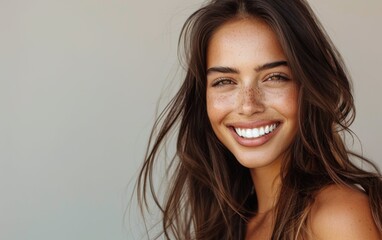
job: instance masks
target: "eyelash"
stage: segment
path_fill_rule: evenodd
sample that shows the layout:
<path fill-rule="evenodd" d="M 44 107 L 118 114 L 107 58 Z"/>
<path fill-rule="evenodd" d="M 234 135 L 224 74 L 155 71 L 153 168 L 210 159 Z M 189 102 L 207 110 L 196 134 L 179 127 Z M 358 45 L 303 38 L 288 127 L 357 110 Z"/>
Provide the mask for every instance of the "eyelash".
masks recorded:
<path fill-rule="evenodd" d="M 276 82 L 280 82 L 290 80 L 287 76 L 281 73 L 273 73 L 268 76 L 267 76 L 263 82 L 272 81 Z M 219 78 L 211 85 L 214 87 L 221 87 L 225 85 L 229 85 L 234 84 L 236 83 L 232 80 L 228 78 Z M 274 79 L 275 78 L 277 79 Z"/>
<path fill-rule="evenodd" d="M 212 85 L 214 87 L 221 87 L 225 85 L 229 85 L 234 84 L 234 81 L 230 79 L 226 78 L 219 78 L 221 79 L 217 79 Z"/>
<path fill-rule="evenodd" d="M 291 79 L 289 78 L 283 74 L 279 73 L 272 73 L 272 74 L 266 77 L 264 81 L 264 82 L 267 81 L 275 81 L 277 82 L 282 81 L 286 81 Z M 278 79 L 273 79 L 276 78 Z"/>

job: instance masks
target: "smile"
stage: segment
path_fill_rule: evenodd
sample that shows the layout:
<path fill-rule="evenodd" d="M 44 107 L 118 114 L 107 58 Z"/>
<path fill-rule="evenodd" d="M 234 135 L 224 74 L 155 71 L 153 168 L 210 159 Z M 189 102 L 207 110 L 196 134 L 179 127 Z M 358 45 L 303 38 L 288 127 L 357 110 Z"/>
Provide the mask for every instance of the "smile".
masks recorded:
<path fill-rule="evenodd" d="M 246 128 L 234 128 L 237 135 L 238 135 L 243 138 L 250 139 L 258 138 L 268 134 L 272 132 L 277 128 L 279 124 L 275 123 L 273 124 L 267 125 L 257 128 L 250 128 L 252 129 Z"/>

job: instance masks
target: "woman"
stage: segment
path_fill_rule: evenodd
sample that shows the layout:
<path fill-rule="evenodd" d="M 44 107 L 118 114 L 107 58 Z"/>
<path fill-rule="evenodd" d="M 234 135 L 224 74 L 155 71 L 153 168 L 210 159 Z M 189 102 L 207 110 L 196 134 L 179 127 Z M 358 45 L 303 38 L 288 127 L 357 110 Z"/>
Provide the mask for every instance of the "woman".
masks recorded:
<path fill-rule="evenodd" d="M 142 207 L 146 201 L 146 192 L 149 187 L 157 204 L 163 213 L 163 233 L 166 239 L 361 239 L 382 239 L 382 184 L 381 175 L 375 166 L 366 159 L 347 150 L 341 137 L 344 132 L 350 132 L 349 127 L 354 118 L 354 106 L 349 78 L 339 54 L 304 0 L 216 0 L 210 2 L 191 16 L 183 27 L 182 38 L 185 48 L 187 67 L 187 73 L 181 88 L 156 122 L 150 141 L 150 146 L 138 182 L 139 199 Z M 155 193 L 152 176 L 156 161 L 161 161 L 159 151 L 174 128 L 178 131 L 176 155 L 168 167 L 171 175 L 169 188 L 163 205 Z M 351 156 L 368 163 L 374 168 L 373 172 L 362 170 L 350 161 Z"/>

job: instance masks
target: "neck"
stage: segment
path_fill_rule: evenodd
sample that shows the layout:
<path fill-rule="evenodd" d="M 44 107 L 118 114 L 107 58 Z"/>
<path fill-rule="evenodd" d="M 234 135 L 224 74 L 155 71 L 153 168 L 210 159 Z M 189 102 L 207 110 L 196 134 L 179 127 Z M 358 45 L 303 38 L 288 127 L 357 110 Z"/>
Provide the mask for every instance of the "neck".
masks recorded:
<path fill-rule="evenodd" d="M 278 197 L 279 190 L 281 185 L 280 176 L 280 167 L 278 166 L 274 168 L 251 169 L 251 174 L 257 198 L 258 204 L 258 213 L 265 213 L 269 212 L 273 210 L 276 204 Z"/>

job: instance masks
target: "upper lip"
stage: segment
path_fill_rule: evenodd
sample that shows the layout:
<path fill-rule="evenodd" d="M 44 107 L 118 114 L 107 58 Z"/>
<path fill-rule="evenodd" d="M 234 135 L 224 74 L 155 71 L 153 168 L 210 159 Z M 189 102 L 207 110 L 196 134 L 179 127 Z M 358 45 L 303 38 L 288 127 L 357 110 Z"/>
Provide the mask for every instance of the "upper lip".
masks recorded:
<path fill-rule="evenodd" d="M 250 129 L 257 128 L 273 124 L 277 124 L 281 122 L 282 121 L 276 120 L 258 120 L 260 121 L 246 122 L 238 122 L 227 124 L 228 127 L 238 128 L 245 129 Z"/>

